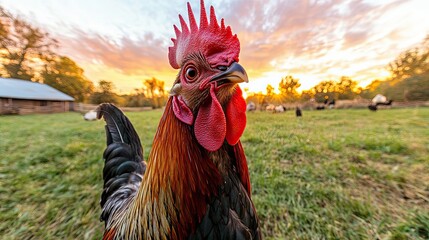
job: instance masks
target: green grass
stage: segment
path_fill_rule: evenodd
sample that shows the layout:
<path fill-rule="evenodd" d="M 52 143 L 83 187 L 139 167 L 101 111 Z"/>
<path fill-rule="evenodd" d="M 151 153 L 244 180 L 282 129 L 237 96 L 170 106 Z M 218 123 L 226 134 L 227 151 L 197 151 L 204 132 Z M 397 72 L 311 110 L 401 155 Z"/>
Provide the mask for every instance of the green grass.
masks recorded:
<path fill-rule="evenodd" d="M 247 127 L 242 139 L 248 160 L 253 190 L 253 199 L 259 215 L 264 238 L 272 239 L 429 239 L 429 108 L 411 108 L 383 110 L 374 113 L 365 109 L 355 110 L 305 111 L 302 119 L 297 119 L 291 111 L 281 114 L 259 113 L 249 113 Z M 101 171 L 103 164 L 101 156 L 105 146 L 104 122 L 85 122 L 77 112 L 62 114 L 0 117 L 0 239 L 101 239 L 103 224 L 98 219 L 100 214 L 99 199 L 102 187 Z M 138 113 L 127 113 L 141 137 L 146 158 L 162 111 L 151 111 Z"/>

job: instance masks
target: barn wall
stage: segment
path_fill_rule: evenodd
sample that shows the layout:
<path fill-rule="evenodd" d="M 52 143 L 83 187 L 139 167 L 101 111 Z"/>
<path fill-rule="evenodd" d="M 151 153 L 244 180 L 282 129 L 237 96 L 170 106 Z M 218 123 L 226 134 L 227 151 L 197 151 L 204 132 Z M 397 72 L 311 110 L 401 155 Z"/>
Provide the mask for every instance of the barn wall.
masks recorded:
<path fill-rule="evenodd" d="M 18 112 L 19 112 L 17 108 L 13 106 L 13 99 L 9 98 L 0 98 L 0 114 L 18 114 Z"/>
<path fill-rule="evenodd" d="M 0 98 L 0 114 L 21 114 L 44 113 L 53 113 L 64 112 L 69 111 L 70 107 L 69 108 L 70 103 L 62 101 L 48 101 L 34 100 L 14 99 L 10 99 Z"/>

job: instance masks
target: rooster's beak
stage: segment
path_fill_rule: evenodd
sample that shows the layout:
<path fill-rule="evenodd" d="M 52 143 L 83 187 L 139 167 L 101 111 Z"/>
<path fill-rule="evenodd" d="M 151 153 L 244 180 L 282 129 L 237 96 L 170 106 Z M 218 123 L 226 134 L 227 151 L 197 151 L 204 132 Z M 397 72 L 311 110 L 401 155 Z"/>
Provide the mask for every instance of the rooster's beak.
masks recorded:
<path fill-rule="evenodd" d="M 217 87 L 218 87 L 223 84 L 230 83 L 235 83 L 248 82 L 248 78 L 247 74 L 245 70 L 241 65 L 236 62 L 233 62 L 226 70 L 216 75 L 212 78 L 210 82 L 216 82 Z"/>

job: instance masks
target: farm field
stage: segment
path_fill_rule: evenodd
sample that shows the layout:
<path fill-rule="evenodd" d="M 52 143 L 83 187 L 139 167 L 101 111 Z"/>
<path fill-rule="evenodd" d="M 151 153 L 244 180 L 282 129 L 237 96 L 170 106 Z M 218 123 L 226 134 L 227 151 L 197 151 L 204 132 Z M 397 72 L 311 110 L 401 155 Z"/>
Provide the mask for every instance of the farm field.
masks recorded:
<path fill-rule="evenodd" d="M 251 175 L 253 200 L 257 209 L 265 239 L 429 239 L 429 108 L 408 108 L 404 109 L 389 109 L 371 112 L 367 109 L 304 111 L 301 119 L 296 118 L 293 111 L 277 114 L 262 112 L 248 113 L 248 123 L 242 139 Z M 99 199 L 102 188 L 102 153 L 105 147 L 104 121 L 86 122 L 79 113 L 66 113 L 62 114 L 17 116 L 0 116 L 0 239 L 101 239 L 104 223 L 99 222 Z M 150 150 L 153 137 L 162 111 L 127 112 L 141 138 L 146 159 Z"/>

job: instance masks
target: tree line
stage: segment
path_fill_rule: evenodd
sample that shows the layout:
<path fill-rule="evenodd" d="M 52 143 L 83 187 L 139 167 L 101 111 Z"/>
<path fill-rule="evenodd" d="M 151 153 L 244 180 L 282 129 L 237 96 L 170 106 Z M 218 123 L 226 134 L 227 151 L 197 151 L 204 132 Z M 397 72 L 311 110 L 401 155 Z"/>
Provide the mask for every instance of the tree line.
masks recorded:
<path fill-rule="evenodd" d="M 97 87 L 84 74 L 84 70 L 69 57 L 60 55 L 56 53 L 59 43 L 47 33 L 22 19 L 8 12 L 0 6 L 0 77 L 11 78 L 40 82 L 51 86 L 75 98 L 76 101 L 97 104 L 103 102 L 112 102 L 124 106 L 136 107 L 147 106 L 155 108 L 163 106 L 168 96 L 165 90 L 164 82 L 155 78 L 143 80 L 141 88 L 136 88 L 132 93 L 123 95 L 117 94 L 112 82 L 105 80 L 100 80 Z M 318 102 L 322 102 L 327 99 L 336 100 L 363 98 L 370 99 L 379 93 L 397 101 L 429 100 L 429 36 L 419 45 L 405 51 L 386 66 L 392 76 L 383 80 L 375 80 L 365 88 L 359 87 L 357 82 L 346 76 L 341 77 L 338 81 L 330 80 L 323 81 L 309 89 L 300 93 L 297 89 L 301 86 L 299 80 L 290 75 L 283 77 L 277 87 L 280 93 L 276 93 L 274 85 L 267 85 L 266 94 L 258 93 L 248 93 L 249 100 L 261 103 L 266 102 L 274 103 L 295 102 L 301 102 L 313 99 Z"/>
<path fill-rule="evenodd" d="M 124 106 L 142 107 L 144 106 L 156 108 L 163 106 L 166 100 L 166 93 L 164 89 L 164 82 L 154 78 L 143 80 L 141 88 L 135 89 L 133 93 L 122 95 L 116 94 L 115 87 L 112 82 L 105 80 L 100 80 L 97 87 L 84 74 L 84 70 L 74 61 L 69 57 L 60 55 L 55 51 L 59 48 L 59 43 L 45 31 L 32 25 L 18 16 L 12 14 L 0 6 L 0 77 L 18 79 L 43 83 L 53 87 L 73 97 L 78 102 L 82 102 L 98 104 L 104 102 L 112 102 Z"/>
<path fill-rule="evenodd" d="M 321 103 L 327 100 L 351 100 L 359 98 L 371 99 L 377 94 L 383 94 L 389 99 L 397 101 L 429 101 L 429 34 L 419 45 L 403 52 L 397 56 L 394 60 L 387 64 L 387 68 L 392 75 L 386 79 L 382 80 L 377 79 L 372 81 L 368 86 L 364 87 L 358 86 L 358 82 L 346 76 L 342 76 L 338 81 L 330 80 L 326 80 L 319 83 L 308 90 L 303 91 L 299 94 L 298 89 L 301 85 L 298 79 L 290 75 L 283 77 L 278 86 L 278 94 L 272 85 L 268 84 L 266 88 L 266 94 L 261 93 L 248 93 L 248 100 L 263 105 L 269 103 L 279 104 L 284 103 L 304 102 L 312 99 L 317 102 Z"/>
<path fill-rule="evenodd" d="M 346 76 L 341 77 L 339 81 L 327 80 L 319 83 L 308 90 L 305 90 L 300 93 L 298 89 L 301 85 L 298 79 L 290 75 L 288 75 L 282 78 L 278 86 L 278 93 L 275 93 L 275 89 L 272 85 L 268 84 L 266 88 L 266 94 L 260 93 L 248 93 L 248 101 L 252 101 L 260 105 L 264 105 L 269 103 L 276 104 L 305 102 L 311 100 L 321 103 L 327 100 L 351 100 L 361 96 L 363 89 L 357 86 L 357 82 Z"/>
<path fill-rule="evenodd" d="M 98 90 L 94 91 L 90 98 L 90 102 L 94 104 L 98 104 L 106 102 L 115 103 L 120 106 L 133 107 L 146 107 L 159 108 L 165 105 L 168 98 L 168 94 L 166 92 L 164 88 L 164 82 L 155 78 L 143 80 L 143 86 L 140 88 L 135 88 L 133 92 L 129 94 L 118 94 L 116 93 L 114 84 L 111 82 L 103 80 L 99 81 L 99 86 Z"/>

